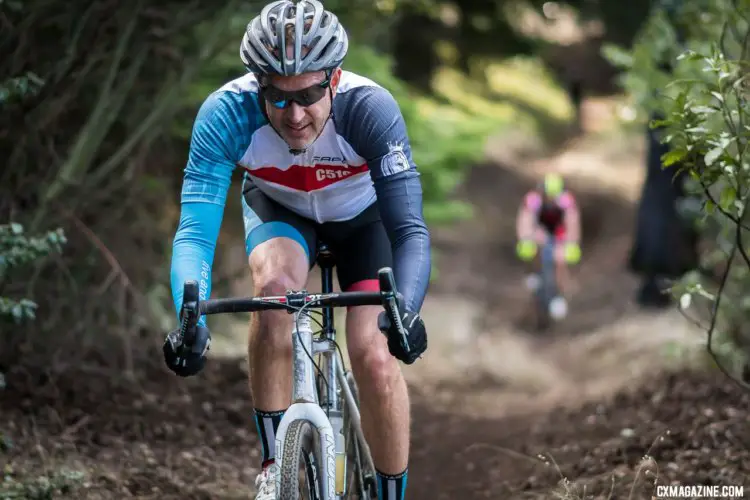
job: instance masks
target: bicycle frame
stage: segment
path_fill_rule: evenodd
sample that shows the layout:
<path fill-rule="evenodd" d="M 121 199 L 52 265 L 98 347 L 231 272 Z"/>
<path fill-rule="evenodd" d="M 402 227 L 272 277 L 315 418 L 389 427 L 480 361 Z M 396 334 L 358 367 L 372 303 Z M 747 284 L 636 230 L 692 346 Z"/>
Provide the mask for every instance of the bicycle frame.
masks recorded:
<path fill-rule="evenodd" d="M 333 307 L 381 305 L 403 339 L 404 345 L 408 349 L 407 333 L 402 323 L 399 312 L 403 306 L 397 290 L 392 269 L 387 267 L 378 270 L 380 292 L 348 292 L 336 293 L 332 291 L 332 256 L 325 246 L 321 246 L 318 261 L 322 272 L 324 293 L 310 295 L 305 291 L 288 291 L 284 296 L 251 297 L 199 300 L 199 282 L 192 280 L 184 282 L 181 332 L 182 348 L 191 350 L 194 340 L 195 326 L 201 315 L 272 310 L 294 311 L 293 346 L 293 398 L 280 423 L 276 438 L 276 458 L 278 467 L 283 470 L 284 444 L 289 425 L 296 420 L 308 421 L 318 432 L 321 457 L 320 463 L 314 465 L 321 470 L 316 475 L 320 482 L 314 486 L 324 500 L 342 499 L 345 491 L 347 451 L 343 434 L 344 414 L 348 417 L 355 434 L 355 451 L 359 451 L 359 465 L 368 472 L 374 472 L 374 465 L 362 431 L 359 410 L 338 357 L 333 324 Z M 311 318 L 304 310 L 308 307 L 323 310 L 323 332 L 319 339 L 313 337 Z M 328 389 L 320 402 L 320 388 L 316 387 L 315 366 L 312 357 L 318 354 L 322 359 L 322 369 Z M 278 474 L 276 487 L 281 490 L 281 474 Z"/>
<path fill-rule="evenodd" d="M 323 500 L 342 500 L 346 491 L 346 473 L 347 455 L 344 432 L 344 410 L 348 413 L 365 462 L 364 466 L 374 470 L 372 458 L 362 431 L 359 409 L 346 380 L 346 376 L 339 360 L 335 340 L 333 307 L 323 307 L 323 329 L 320 338 L 314 339 L 311 319 L 306 312 L 294 312 L 294 327 L 292 333 L 293 380 L 292 403 L 283 416 L 276 434 L 276 460 L 281 469 L 284 453 L 283 448 L 289 424 L 296 420 L 307 420 L 316 428 L 319 438 L 319 444 L 322 455 L 317 476 L 321 483 L 318 488 Z M 333 291 L 331 256 L 324 247 L 318 260 L 321 270 L 323 295 Z M 320 369 L 327 381 L 327 391 L 323 394 L 323 402 L 319 398 L 315 368 L 309 355 L 321 357 Z M 281 474 L 277 478 L 277 492 L 281 487 Z"/>
<path fill-rule="evenodd" d="M 554 257 L 556 242 L 553 235 L 548 235 L 545 242 L 540 249 L 540 283 L 534 294 L 536 298 L 537 308 L 537 323 L 539 328 L 544 329 L 549 326 L 550 316 L 549 306 L 551 301 L 558 293 L 556 264 Z"/>
<path fill-rule="evenodd" d="M 547 305 L 552 298 L 557 294 L 557 274 L 556 263 L 554 257 L 556 243 L 553 236 L 549 236 L 541 249 L 541 265 L 542 285 L 540 288 L 544 296 L 543 302 Z"/>

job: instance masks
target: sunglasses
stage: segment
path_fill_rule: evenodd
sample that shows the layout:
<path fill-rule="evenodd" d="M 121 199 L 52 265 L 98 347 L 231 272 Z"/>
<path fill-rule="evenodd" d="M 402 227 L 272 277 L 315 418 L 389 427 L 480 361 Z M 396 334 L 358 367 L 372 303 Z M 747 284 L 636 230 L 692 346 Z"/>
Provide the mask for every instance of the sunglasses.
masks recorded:
<path fill-rule="evenodd" d="M 327 79 L 322 82 L 303 89 L 292 91 L 285 91 L 268 84 L 260 88 L 261 94 L 263 98 L 274 107 L 278 109 L 284 109 L 288 107 L 294 102 L 303 107 L 308 107 L 318 102 L 325 96 L 326 92 L 330 85 L 330 80 Z"/>

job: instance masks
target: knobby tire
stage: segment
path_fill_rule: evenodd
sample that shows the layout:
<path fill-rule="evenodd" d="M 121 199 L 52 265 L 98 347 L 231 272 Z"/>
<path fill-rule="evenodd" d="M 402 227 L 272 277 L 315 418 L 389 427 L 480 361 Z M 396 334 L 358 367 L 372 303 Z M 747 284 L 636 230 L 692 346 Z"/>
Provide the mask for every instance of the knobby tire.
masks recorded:
<path fill-rule="evenodd" d="M 321 455 L 317 433 L 311 423 L 305 420 L 295 420 L 288 427 L 284 442 L 282 467 L 279 472 L 281 476 L 281 484 L 278 500 L 318 500 L 322 498 L 319 488 L 320 482 L 318 477 Z M 311 467 L 309 457 L 312 452 L 316 464 L 315 468 Z"/>

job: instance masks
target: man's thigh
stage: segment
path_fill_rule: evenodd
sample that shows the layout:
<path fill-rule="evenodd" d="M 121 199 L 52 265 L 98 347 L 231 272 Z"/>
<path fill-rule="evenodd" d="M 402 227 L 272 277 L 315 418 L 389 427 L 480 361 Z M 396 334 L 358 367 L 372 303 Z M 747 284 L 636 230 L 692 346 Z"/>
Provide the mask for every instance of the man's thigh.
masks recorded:
<path fill-rule="evenodd" d="M 281 274 L 300 282 L 291 284 L 299 287 L 304 286 L 307 276 L 307 272 L 314 262 L 317 245 L 317 238 L 314 223 L 298 215 L 269 198 L 251 181 L 245 180 L 243 187 L 242 206 L 245 231 L 245 245 L 254 279 L 277 279 Z"/>

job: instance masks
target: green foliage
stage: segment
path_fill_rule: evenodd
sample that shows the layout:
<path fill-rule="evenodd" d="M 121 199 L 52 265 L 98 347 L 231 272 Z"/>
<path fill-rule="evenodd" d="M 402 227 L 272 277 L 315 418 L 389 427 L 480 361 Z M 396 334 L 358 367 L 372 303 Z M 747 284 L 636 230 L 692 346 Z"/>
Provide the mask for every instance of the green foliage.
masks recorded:
<path fill-rule="evenodd" d="M 608 57 L 627 69 L 622 81 L 644 116 L 653 115 L 664 117 L 650 124 L 663 130 L 663 140 L 670 145 L 670 150 L 662 159 L 664 166 L 677 165 L 690 173 L 689 189 L 702 200 L 703 209 L 697 221 L 706 242 L 710 242 L 702 256 L 703 267 L 722 270 L 718 285 L 692 272 L 674 290 L 683 296 L 683 305 L 692 302 L 689 297 L 696 296 L 711 303 L 711 322 L 709 328 L 709 351 L 723 370 L 734 373 L 747 362 L 750 351 L 750 299 L 750 259 L 747 252 L 750 214 L 746 210 L 750 195 L 750 158 L 747 153 L 750 136 L 750 65 L 747 60 L 750 47 L 750 0 L 694 0 L 683 2 L 679 8 L 657 10 L 629 52 L 614 48 L 608 48 Z"/>
<path fill-rule="evenodd" d="M 39 237 L 32 237 L 25 235 L 23 225 L 16 223 L 5 225 L 0 225 L 0 285 L 8 279 L 11 270 L 27 265 L 53 252 L 58 252 L 66 241 L 64 234 L 62 230 L 51 231 Z M 12 317 L 17 323 L 25 319 L 34 319 L 37 306 L 34 302 L 26 298 L 18 300 L 0 296 L 0 316 Z"/>
<path fill-rule="evenodd" d="M 5 79 L 0 85 L 0 106 L 15 99 L 22 99 L 38 93 L 44 85 L 44 81 L 39 76 L 32 72 L 28 72 L 24 75 L 19 77 Z"/>
<path fill-rule="evenodd" d="M 13 350 L 31 342 L 38 357 L 61 348 L 73 337 L 76 354 L 82 352 L 80 345 L 96 334 L 98 342 L 107 342 L 95 322 L 110 321 L 108 331 L 134 331 L 133 323 L 149 321 L 141 304 L 140 288 L 159 280 L 174 229 L 169 216 L 179 196 L 164 196 L 164 192 L 177 193 L 186 144 L 168 132 L 175 113 L 183 107 L 186 89 L 229 38 L 225 28 L 240 2 L 229 0 L 217 5 L 197 2 L 141 0 L 114 5 L 104 0 L 41 1 L 1 3 L 0 54 L 0 153 L 5 165 L 0 171 L 0 219 L 21 223 L 33 236 L 64 226 L 73 250 L 58 258 L 26 263 L 27 268 L 2 279 L 0 314 L 10 320 L 42 313 L 25 296 L 44 304 L 44 317 L 25 330 L 7 328 L 2 357 L 15 362 Z M 55 336 L 33 337 L 54 329 Z"/>
<path fill-rule="evenodd" d="M 628 49 L 612 44 L 604 44 L 603 55 L 615 66 L 624 70 L 618 78 L 620 84 L 632 99 L 641 122 L 645 122 L 652 112 L 662 113 L 669 104 L 669 98 L 675 99 L 681 89 L 672 82 L 704 80 L 706 76 L 693 65 L 677 64 L 678 58 L 686 49 L 699 53 L 706 53 L 711 50 L 712 43 L 718 43 L 727 9 L 731 8 L 729 0 L 685 0 L 678 9 L 656 8 L 639 33 L 632 48 Z"/>
<path fill-rule="evenodd" d="M 84 476 L 81 472 L 62 469 L 46 475 L 42 475 L 34 478 L 17 477 L 12 467 L 8 464 L 3 471 L 3 477 L 0 483 L 0 500 L 50 500 L 61 495 L 66 496 L 75 495 L 75 491 L 82 483 Z"/>
<path fill-rule="evenodd" d="M 482 157 L 487 129 L 439 112 L 428 113 L 420 110 L 416 94 L 404 83 L 393 75 L 392 60 L 367 46 L 353 45 L 350 49 L 345 68 L 372 79 L 387 89 L 398 102 L 407 126 L 414 159 L 419 169 L 424 192 L 424 212 L 429 222 L 439 223 L 470 216 L 472 212 L 468 205 L 447 199 L 469 165 Z"/>

